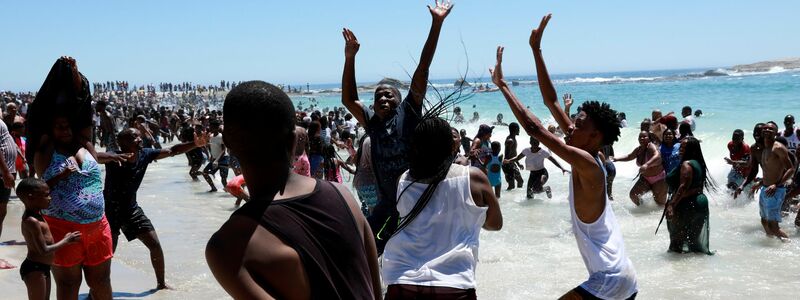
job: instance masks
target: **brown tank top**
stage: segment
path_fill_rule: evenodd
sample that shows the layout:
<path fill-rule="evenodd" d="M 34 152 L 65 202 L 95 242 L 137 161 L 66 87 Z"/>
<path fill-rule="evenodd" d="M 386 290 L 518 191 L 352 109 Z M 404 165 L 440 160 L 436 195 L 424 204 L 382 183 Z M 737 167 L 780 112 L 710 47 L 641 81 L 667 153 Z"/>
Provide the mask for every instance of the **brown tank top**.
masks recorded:
<path fill-rule="evenodd" d="M 245 216 L 258 221 L 263 227 L 278 237 L 299 254 L 305 271 L 309 279 L 311 291 L 311 299 L 370 299 L 374 298 L 370 273 L 363 241 L 352 213 L 345 199 L 331 183 L 317 180 L 314 191 L 309 194 L 293 198 L 278 200 L 266 205 L 267 201 L 252 199 L 233 214 Z"/>

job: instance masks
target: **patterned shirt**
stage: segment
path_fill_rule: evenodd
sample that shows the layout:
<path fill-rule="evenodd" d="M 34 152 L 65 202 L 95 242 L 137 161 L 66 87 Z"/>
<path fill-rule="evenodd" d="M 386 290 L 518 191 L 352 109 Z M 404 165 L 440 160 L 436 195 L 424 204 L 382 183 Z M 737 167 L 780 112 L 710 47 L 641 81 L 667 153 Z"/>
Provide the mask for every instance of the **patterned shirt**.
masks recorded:
<path fill-rule="evenodd" d="M 44 211 L 44 215 L 80 224 L 87 224 L 96 222 L 102 219 L 104 211 L 103 182 L 101 178 L 101 168 L 89 151 L 85 151 L 84 158 L 78 172 L 73 172 L 67 177 L 57 182 L 51 189 L 51 195 L 52 199 L 49 208 Z M 62 154 L 56 152 L 43 177 L 44 180 L 49 180 L 55 177 L 67 168 L 67 157 Z"/>
<path fill-rule="evenodd" d="M 16 173 L 16 166 L 15 166 L 17 155 L 17 146 L 6 125 L 5 122 L 0 122 L 0 155 L 2 155 L 5 161 L 6 166 L 11 174 Z"/>

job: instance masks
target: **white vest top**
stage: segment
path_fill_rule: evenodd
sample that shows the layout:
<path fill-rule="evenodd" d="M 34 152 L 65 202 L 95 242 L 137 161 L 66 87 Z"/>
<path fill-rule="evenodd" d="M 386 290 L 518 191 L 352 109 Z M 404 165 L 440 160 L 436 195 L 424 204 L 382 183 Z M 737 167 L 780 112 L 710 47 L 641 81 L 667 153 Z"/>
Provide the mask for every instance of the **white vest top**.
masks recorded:
<path fill-rule="evenodd" d="M 620 228 L 610 203 L 605 196 L 605 209 L 598 219 L 594 223 L 588 224 L 583 222 L 576 216 L 572 176 L 571 175 L 569 197 L 572 226 L 579 250 L 589 274 L 589 279 L 580 285 L 584 289 L 598 298 L 607 299 L 626 299 L 638 290 L 635 270 L 625 251 L 624 242 Z M 602 195 L 606 195 L 605 190 Z"/>
<path fill-rule="evenodd" d="M 479 236 L 480 230 L 485 221 L 487 208 L 476 206 L 471 196 L 470 183 L 470 167 L 453 164 L 444 180 L 439 184 L 427 205 L 412 222 L 388 241 L 383 255 L 382 270 L 382 278 L 385 285 L 402 284 L 470 289 L 476 287 L 475 270 L 478 258 Z M 428 185 L 420 183 L 413 183 L 398 200 L 397 207 L 401 217 L 408 215 Z M 412 183 L 408 178 L 408 171 L 401 176 L 397 191 L 399 193 Z"/>

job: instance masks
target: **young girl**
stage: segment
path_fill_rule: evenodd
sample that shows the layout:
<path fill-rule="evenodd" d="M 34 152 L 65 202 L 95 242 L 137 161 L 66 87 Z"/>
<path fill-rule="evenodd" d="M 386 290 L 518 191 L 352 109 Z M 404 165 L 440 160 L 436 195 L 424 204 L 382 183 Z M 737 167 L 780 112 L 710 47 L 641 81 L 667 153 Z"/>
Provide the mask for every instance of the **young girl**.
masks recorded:
<path fill-rule="evenodd" d="M 501 173 L 503 159 L 503 155 L 500 155 L 501 145 L 498 141 L 491 142 L 491 148 L 492 154 L 490 159 L 487 165 L 487 173 L 490 185 L 494 188 L 495 196 L 500 199 L 501 191 Z"/>
<path fill-rule="evenodd" d="M 337 157 L 335 149 L 333 145 L 326 145 L 323 150 L 323 164 L 325 172 L 325 180 L 339 183 L 343 182 L 341 174 L 340 167 L 341 167 L 348 171 L 349 173 L 353 174 L 356 172 L 349 167 L 349 166 L 339 159 Z"/>

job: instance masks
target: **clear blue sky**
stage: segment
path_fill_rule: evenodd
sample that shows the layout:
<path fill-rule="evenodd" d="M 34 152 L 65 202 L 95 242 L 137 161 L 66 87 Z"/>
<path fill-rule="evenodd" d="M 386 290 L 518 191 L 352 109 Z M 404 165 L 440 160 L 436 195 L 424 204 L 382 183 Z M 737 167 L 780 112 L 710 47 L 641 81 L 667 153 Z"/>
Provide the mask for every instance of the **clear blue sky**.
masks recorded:
<path fill-rule="evenodd" d="M 375 81 L 385 76 L 407 79 L 404 69 L 412 72 L 430 25 L 430 16 L 425 5 L 433 2 L 424 0 L 358 1 L 139 1 L 9 1 L 3 4 L 3 16 L 0 20 L 0 90 L 38 89 L 52 63 L 61 55 L 71 55 L 77 59 L 82 72 L 92 81 L 125 80 L 138 84 L 165 81 L 192 81 L 198 83 L 218 83 L 220 79 L 233 80 L 259 79 L 275 83 L 336 83 L 340 81 L 343 58 L 342 26 L 352 28 L 362 44 L 357 60 L 357 78 L 359 82 Z M 499 44 L 506 46 L 505 68 L 508 75 L 534 74 L 531 54 L 527 42 L 530 31 L 547 11 L 554 14 L 544 38 L 543 49 L 552 73 L 562 73 L 670 69 L 725 66 L 769 59 L 800 56 L 800 1 L 742 1 L 738 0 L 676 1 L 560 1 L 522 0 L 494 1 L 460 0 L 446 21 L 431 71 L 431 78 L 455 78 L 466 69 L 461 37 L 469 54 L 470 76 L 488 76 L 486 69 L 493 64 L 495 47 Z"/>

